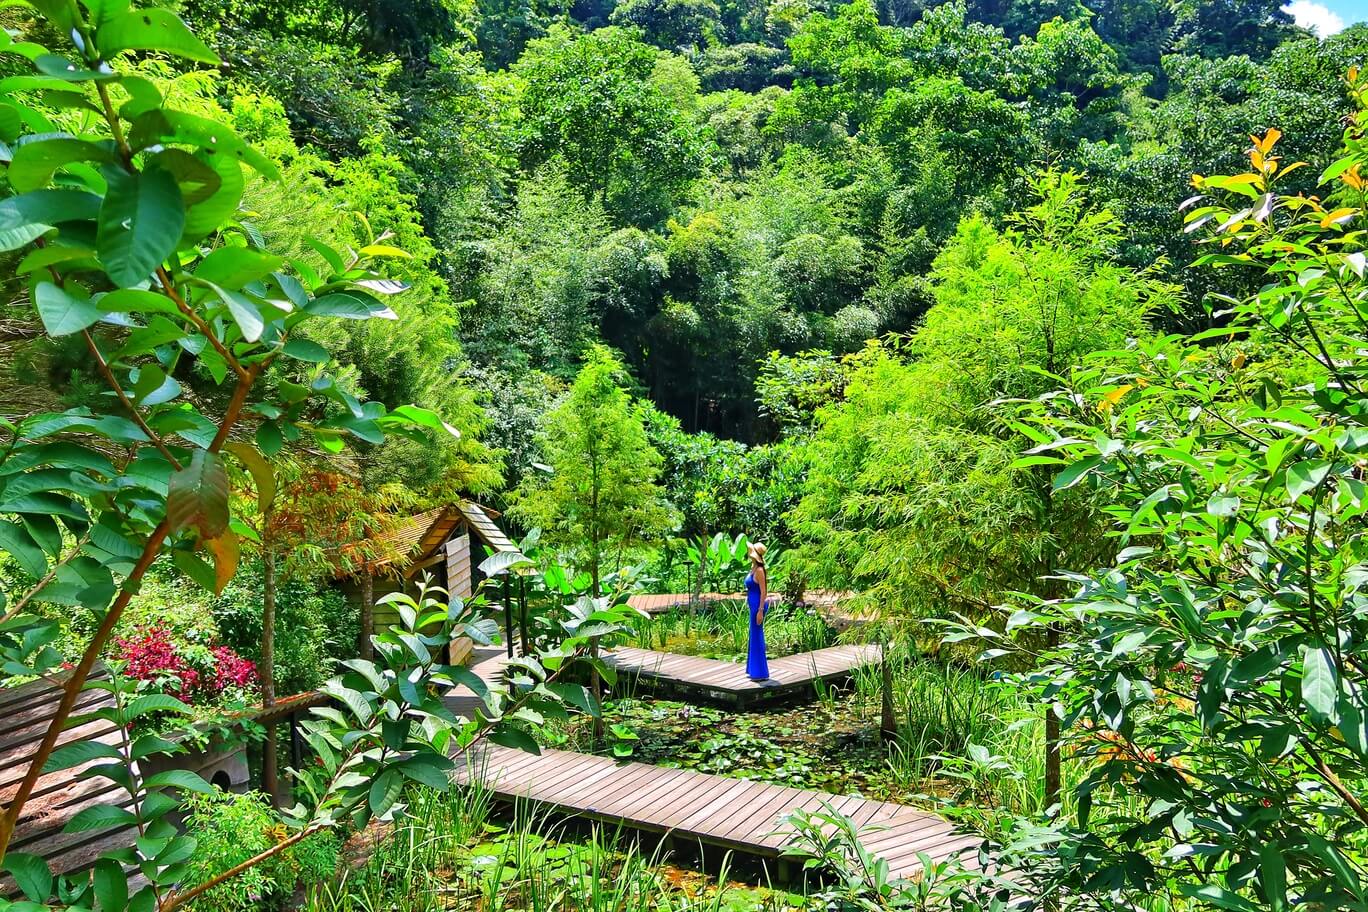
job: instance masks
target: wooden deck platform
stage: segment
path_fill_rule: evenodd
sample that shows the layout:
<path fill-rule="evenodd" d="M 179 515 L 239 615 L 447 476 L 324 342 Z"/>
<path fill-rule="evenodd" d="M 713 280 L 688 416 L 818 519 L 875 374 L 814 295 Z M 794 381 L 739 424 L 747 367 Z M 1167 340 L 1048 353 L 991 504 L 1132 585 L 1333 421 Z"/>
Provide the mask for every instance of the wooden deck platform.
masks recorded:
<path fill-rule="evenodd" d="M 525 800 L 560 813 L 713 846 L 767 861 L 778 859 L 794 835 L 784 819 L 795 810 L 820 811 L 825 802 L 857 823 L 864 848 L 887 862 L 893 877 L 913 877 L 921 870 L 920 852 L 937 861 L 958 855 L 967 867 L 975 867 L 981 838 L 956 832 L 951 823 L 933 814 L 902 805 L 657 766 L 545 748 L 540 755 L 484 743 L 473 750 L 465 767 L 458 766 L 457 777 L 462 781 L 479 781 L 503 801 Z"/>
<path fill-rule="evenodd" d="M 747 709 L 813 695 L 818 684 L 830 684 L 849 677 L 857 668 L 878 663 L 881 653 L 878 645 L 845 645 L 768 660 L 770 677 L 762 681 L 751 680 L 741 663 L 625 647 L 616 649 L 604 659 L 616 668 L 620 676 L 656 693 L 668 693 L 740 709 Z"/>

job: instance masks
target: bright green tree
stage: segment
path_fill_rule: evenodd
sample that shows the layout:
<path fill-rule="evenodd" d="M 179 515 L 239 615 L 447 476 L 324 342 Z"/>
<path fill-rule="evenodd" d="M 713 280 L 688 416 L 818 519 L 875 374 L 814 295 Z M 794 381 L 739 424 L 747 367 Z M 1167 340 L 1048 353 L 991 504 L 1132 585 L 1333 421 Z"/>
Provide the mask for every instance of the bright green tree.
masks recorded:
<path fill-rule="evenodd" d="M 522 150 L 523 164 L 531 169 L 557 156 L 565 161 L 570 181 L 585 194 L 601 196 L 606 208 L 622 221 L 649 225 L 658 220 L 704 171 L 709 151 L 704 134 L 652 80 L 659 52 L 620 27 L 608 27 L 583 36 L 558 26 L 545 38 L 534 40 L 512 70 L 524 83 L 519 103 L 524 116 Z"/>
<path fill-rule="evenodd" d="M 565 400 L 546 416 L 542 445 L 551 473 L 527 476 L 511 498 L 510 515 L 530 526 L 542 527 L 548 540 L 569 549 L 592 578 L 594 596 L 601 595 L 605 567 L 620 565 L 625 548 L 668 530 L 673 520 L 657 480 L 662 460 L 647 438 L 642 414 L 622 385 L 627 378 L 622 364 L 608 348 L 595 345 L 590 351 Z"/>

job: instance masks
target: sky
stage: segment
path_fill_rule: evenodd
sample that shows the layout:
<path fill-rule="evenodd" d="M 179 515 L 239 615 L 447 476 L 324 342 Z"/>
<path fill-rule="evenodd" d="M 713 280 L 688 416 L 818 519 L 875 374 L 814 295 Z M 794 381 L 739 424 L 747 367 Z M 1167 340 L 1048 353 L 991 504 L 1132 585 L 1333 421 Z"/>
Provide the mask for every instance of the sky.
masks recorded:
<path fill-rule="evenodd" d="M 1310 29 L 1322 37 L 1335 33 L 1356 22 L 1368 21 L 1368 0 L 1291 0 L 1284 8 L 1294 16 L 1298 24 Z"/>

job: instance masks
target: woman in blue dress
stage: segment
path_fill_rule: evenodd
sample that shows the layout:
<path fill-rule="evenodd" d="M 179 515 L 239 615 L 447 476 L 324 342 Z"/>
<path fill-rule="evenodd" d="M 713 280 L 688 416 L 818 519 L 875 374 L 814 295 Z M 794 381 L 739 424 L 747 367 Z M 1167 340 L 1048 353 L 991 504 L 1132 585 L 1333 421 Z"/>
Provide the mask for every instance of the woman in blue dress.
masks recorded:
<path fill-rule="evenodd" d="M 749 641 L 746 670 L 751 679 L 761 681 L 768 679 L 769 675 L 763 626 L 768 595 L 765 563 L 766 545 L 759 543 L 753 543 L 748 546 L 747 553 L 751 561 L 751 570 L 745 580 L 750 620 Z"/>

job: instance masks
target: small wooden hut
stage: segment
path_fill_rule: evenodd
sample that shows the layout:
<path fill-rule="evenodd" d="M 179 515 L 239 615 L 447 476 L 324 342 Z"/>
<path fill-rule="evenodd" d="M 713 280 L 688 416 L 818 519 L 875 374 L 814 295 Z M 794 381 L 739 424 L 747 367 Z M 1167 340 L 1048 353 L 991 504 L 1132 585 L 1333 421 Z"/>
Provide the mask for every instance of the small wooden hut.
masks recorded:
<path fill-rule="evenodd" d="M 496 523 L 498 512 L 472 501 L 462 500 L 454 504 L 433 509 L 408 518 L 389 531 L 382 539 L 383 549 L 392 556 L 370 565 L 372 599 L 401 589 L 416 595 L 419 582 L 425 577 L 454 596 L 470 598 L 479 579 L 478 565 L 488 553 L 516 551 L 517 547 Z M 373 607 L 372 620 L 374 631 L 379 632 L 399 623 L 398 612 L 391 604 Z M 360 607 L 366 587 L 359 573 L 343 580 L 343 588 L 348 600 Z"/>

